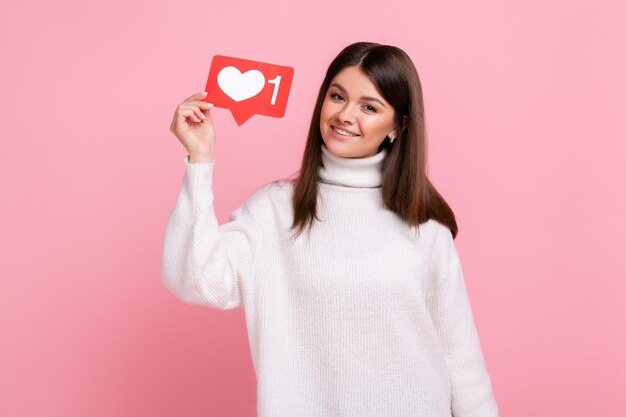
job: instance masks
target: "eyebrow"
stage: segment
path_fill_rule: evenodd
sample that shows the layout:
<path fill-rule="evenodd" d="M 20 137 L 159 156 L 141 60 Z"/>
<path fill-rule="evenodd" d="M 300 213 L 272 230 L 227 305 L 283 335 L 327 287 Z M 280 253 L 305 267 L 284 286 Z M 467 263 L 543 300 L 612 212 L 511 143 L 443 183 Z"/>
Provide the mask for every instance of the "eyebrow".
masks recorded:
<path fill-rule="evenodd" d="M 385 104 L 377 98 L 369 96 L 362 96 L 361 99 L 369 100 L 378 102 L 379 103 L 383 106 L 385 106 Z M 335 86 L 336 87 L 342 91 L 342 92 L 347 93 L 347 91 L 342 86 L 335 82 L 336 83 L 332 83 L 329 87 Z"/>

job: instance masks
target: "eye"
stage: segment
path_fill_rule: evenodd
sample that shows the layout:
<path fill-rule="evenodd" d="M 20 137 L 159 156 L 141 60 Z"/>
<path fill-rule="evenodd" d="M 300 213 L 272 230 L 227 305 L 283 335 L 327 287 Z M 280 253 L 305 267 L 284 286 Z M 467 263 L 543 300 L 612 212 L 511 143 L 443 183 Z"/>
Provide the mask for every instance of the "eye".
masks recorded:
<path fill-rule="evenodd" d="M 374 107 L 370 105 L 366 105 L 364 106 L 368 111 L 375 112 L 373 113 L 377 112 L 377 109 Z"/>
<path fill-rule="evenodd" d="M 340 97 L 340 100 L 344 98 L 343 97 L 337 93 L 331 93 L 330 96 L 332 98 Z"/>

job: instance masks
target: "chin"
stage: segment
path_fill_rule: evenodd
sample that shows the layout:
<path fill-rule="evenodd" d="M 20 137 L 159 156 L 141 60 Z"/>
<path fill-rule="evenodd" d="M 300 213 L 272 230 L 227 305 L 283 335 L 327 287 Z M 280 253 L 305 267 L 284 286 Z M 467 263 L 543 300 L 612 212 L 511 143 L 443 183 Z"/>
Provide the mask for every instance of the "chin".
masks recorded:
<path fill-rule="evenodd" d="M 342 157 L 350 158 L 359 157 L 359 147 L 354 144 L 348 143 L 344 143 L 337 140 L 331 139 L 329 140 L 323 140 L 326 147 L 332 154 L 337 156 Z"/>

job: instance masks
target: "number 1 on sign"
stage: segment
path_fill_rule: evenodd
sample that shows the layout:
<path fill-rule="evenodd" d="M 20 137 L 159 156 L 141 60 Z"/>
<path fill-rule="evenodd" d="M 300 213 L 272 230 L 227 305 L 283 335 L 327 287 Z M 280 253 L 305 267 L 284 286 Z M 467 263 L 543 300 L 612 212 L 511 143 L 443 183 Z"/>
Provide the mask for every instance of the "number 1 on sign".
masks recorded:
<path fill-rule="evenodd" d="M 272 80 L 269 80 L 268 83 L 275 84 L 271 101 L 271 104 L 274 105 L 275 103 L 278 90 L 281 78 L 281 76 L 278 76 Z"/>

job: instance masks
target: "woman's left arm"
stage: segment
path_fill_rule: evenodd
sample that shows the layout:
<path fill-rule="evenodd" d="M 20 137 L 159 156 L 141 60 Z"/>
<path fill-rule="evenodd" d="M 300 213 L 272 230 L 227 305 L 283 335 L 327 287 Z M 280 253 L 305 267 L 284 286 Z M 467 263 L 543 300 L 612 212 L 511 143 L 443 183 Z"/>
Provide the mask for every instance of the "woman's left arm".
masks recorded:
<path fill-rule="evenodd" d="M 450 373 L 452 388 L 452 413 L 454 417 L 499 417 L 499 411 L 493 392 L 491 380 L 488 373 L 464 280 L 464 275 L 452 235 L 449 229 L 445 228 L 444 235 L 437 251 L 433 276 L 434 282 L 428 304 L 430 312 L 444 351 Z"/>

